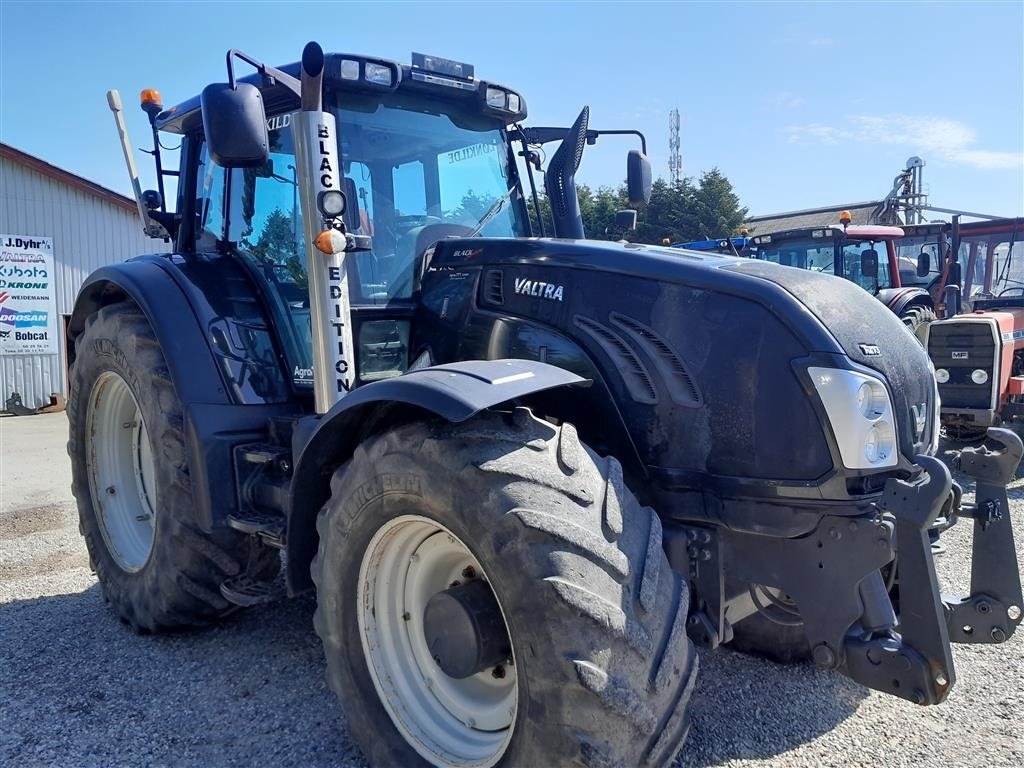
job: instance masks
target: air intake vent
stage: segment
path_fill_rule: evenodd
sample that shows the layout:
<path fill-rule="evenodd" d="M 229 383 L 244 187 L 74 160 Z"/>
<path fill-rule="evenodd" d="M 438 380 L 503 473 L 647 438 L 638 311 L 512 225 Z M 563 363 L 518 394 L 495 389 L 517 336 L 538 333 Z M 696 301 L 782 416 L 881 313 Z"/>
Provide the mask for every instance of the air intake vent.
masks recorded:
<path fill-rule="evenodd" d="M 484 278 L 483 293 L 484 299 L 487 303 L 499 305 L 504 305 L 503 280 L 503 270 L 488 270 L 485 274 Z"/>
<path fill-rule="evenodd" d="M 702 397 L 699 389 L 678 355 L 661 336 L 652 329 L 630 317 L 614 312 L 610 316 L 612 323 L 627 334 L 654 362 L 668 390 L 673 401 L 681 405 L 698 406 L 702 405 Z"/>
<path fill-rule="evenodd" d="M 631 396 L 637 403 L 654 404 L 658 402 L 657 393 L 647 369 L 630 347 L 619 335 L 609 328 L 589 318 L 577 315 L 574 319 L 574 325 L 579 328 L 596 341 L 613 362 L 620 373 Z"/>

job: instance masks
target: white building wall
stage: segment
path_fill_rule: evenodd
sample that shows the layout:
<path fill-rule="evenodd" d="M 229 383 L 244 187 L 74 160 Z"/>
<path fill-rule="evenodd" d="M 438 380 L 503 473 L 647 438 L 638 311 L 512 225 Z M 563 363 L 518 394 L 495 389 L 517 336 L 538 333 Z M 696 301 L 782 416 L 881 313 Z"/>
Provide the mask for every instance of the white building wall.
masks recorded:
<path fill-rule="evenodd" d="M 84 190 L 66 184 L 6 157 L 0 157 L 0 233 L 53 238 L 57 311 L 60 316 L 71 314 L 79 288 L 87 276 L 100 266 L 121 262 L 133 256 L 166 250 L 167 244 L 144 236 L 138 214 Z M 65 339 L 61 328 L 58 355 L 0 355 L 0 410 L 12 391 L 20 392 L 25 406 L 33 408 L 48 404 L 51 392 L 67 396 Z"/>

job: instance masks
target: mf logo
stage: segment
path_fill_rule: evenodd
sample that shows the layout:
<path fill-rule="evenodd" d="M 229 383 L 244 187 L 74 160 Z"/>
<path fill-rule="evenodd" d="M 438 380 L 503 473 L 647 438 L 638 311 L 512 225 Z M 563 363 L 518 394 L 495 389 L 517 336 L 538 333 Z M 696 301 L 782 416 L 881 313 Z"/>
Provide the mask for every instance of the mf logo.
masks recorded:
<path fill-rule="evenodd" d="M 953 360 L 965 360 L 969 359 L 969 351 L 958 351 L 954 350 L 951 354 Z"/>
<path fill-rule="evenodd" d="M 927 403 L 922 403 L 911 406 L 914 423 L 914 436 L 915 442 L 920 441 L 923 436 L 927 421 Z"/>

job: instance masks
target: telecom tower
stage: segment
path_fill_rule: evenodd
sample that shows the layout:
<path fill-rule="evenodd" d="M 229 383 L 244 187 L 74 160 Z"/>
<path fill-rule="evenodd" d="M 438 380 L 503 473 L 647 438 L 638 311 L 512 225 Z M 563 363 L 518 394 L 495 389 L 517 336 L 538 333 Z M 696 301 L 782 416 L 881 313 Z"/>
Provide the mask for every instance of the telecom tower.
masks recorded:
<path fill-rule="evenodd" d="M 670 113 L 669 128 L 670 132 L 669 139 L 669 167 L 670 181 L 674 186 L 682 180 L 683 166 L 681 151 L 680 136 L 680 117 L 678 109 L 673 109 Z"/>

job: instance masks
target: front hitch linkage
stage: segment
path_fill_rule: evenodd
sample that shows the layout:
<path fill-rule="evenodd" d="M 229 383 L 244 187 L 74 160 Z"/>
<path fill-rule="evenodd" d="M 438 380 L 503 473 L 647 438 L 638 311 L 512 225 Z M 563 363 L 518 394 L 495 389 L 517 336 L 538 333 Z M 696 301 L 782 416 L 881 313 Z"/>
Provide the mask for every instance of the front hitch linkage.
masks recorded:
<path fill-rule="evenodd" d="M 1004 429 L 989 429 L 988 438 L 1002 447 L 992 451 L 984 446 L 964 449 L 954 465 L 976 481 L 976 504 L 961 504 L 957 515 L 974 520 L 971 584 L 970 596 L 959 598 L 941 597 L 927 533 L 949 498 L 954 486 L 948 468 L 934 457 L 918 456 L 916 461 L 925 471 L 915 483 L 890 478 L 879 505 L 885 517 L 893 517 L 898 561 L 900 604 L 899 635 L 866 640 L 847 637 L 845 673 L 868 686 L 923 704 L 939 703 L 946 697 L 955 679 L 950 643 L 1000 643 L 1010 638 L 1021 620 L 1021 586 L 1007 496 L 1006 485 L 1011 481 L 1024 452 L 1024 445 L 1016 434 Z"/>

